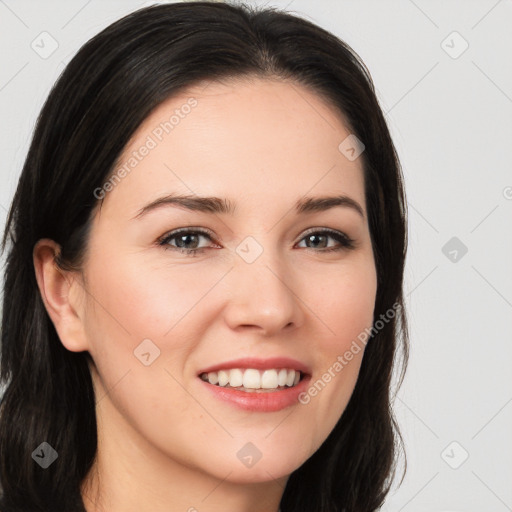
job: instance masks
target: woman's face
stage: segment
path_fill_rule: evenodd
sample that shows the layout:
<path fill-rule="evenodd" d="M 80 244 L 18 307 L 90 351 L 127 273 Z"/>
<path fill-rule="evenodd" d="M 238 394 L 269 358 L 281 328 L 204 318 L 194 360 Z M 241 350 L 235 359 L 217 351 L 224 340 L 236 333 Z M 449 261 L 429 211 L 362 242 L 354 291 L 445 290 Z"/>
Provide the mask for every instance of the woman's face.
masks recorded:
<path fill-rule="evenodd" d="M 264 481 L 288 476 L 317 450 L 343 414 L 356 382 L 365 346 L 355 351 L 353 341 L 372 324 L 376 289 L 376 273 L 368 225 L 361 158 L 348 158 L 338 147 L 350 134 L 334 110 L 302 85 L 257 79 L 198 86 L 162 103 L 141 125 L 119 160 L 117 178 L 103 186 L 104 202 L 94 218 L 84 271 L 87 285 L 80 316 L 88 349 L 94 361 L 93 374 L 100 432 L 113 433 L 133 456 L 153 457 L 162 464 L 180 465 L 234 482 Z M 219 379 L 236 387 L 243 383 L 253 391 L 234 390 L 215 384 Z M 286 386 L 295 380 L 295 373 L 281 370 L 300 370 L 304 375 L 297 388 Z M 347 197 L 336 204 L 317 199 Z M 170 200 L 176 196 L 191 196 L 176 203 Z M 220 199 L 202 202 L 205 196 Z"/>

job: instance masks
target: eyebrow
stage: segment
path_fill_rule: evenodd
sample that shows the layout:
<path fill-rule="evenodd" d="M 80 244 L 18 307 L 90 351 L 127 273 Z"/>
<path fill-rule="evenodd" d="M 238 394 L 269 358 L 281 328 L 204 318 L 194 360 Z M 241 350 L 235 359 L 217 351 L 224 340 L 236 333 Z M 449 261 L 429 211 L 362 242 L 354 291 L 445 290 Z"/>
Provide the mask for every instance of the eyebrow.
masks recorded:
<path fill-rule="evenodd" d="M 150 212 L 165 206 L 175 207 L 185 209 L 191 211 L 195 211 L 213 214 L 229 214 L 233 215 L 237 206 L 231 201 L 214 196 L 202 197 L 195 195 L 186 195 L 170 194 L 157 199 L 144 206 L 132 219 L 138 219 Z M 365 217 L 363 209 L 357 201 L 345 195 L 337 196 L 305 197 L 298 200 L 295 205 L 295 210 L 297 214 L 304 214 L 329 210 L 335 207 L 346 207 L 355 211 L 364 219 Z"/>

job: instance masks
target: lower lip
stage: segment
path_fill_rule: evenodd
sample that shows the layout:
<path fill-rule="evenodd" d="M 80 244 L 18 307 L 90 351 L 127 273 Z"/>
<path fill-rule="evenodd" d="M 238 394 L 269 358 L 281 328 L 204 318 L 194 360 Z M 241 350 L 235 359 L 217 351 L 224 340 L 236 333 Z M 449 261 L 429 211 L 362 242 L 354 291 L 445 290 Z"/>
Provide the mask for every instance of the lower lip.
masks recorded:
<path fill-rule="evenodd" d="M 228 402 L 241 409 L 262 412 L 272 412 L 281 410 L 300 403 L 298 399 L 299 395 L 306 390 L 311 377 L 307 375 L 295 386 L 276 391 L 267 392 L 249 392 L 213 385 L 206 381 L 200 379 L 201 383 L 205 386 L 219 399 Z"/>

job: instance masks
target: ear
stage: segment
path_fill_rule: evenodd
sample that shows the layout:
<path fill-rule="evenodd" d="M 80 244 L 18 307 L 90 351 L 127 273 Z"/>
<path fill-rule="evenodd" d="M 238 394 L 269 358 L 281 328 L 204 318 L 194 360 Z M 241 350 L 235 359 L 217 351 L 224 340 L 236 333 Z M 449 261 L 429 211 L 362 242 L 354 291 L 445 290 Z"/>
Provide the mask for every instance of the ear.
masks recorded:
<path fill-rule="evenodd" d="M 60 251 L 60 245 L 50 239 L 41 239 L 35 244 L 33 252 L 33 259 L 37 283 L 46 309 L 55 327 L 62 344 L 70 351 L 77 352 L 88 350 L 88 345 L 83 322 L 83 304 L 84 290 L 78 273 L 60 270 L 55 260 Z"/>

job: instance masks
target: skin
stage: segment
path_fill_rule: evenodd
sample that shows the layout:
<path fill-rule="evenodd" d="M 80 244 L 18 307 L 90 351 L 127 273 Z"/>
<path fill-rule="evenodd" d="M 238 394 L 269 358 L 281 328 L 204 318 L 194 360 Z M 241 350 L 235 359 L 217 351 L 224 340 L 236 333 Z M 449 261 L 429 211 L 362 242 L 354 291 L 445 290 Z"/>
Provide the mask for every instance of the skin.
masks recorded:
<path fill-rule="evenodd" d="M 49 239 L 40 240 L 34 249 L 34 265 L 43 300 L 64 346 L 71 351 L 88 351 L 94 360 L 91 370 L 97 401 L 98 457 L 81 490 L 88 511 L 154 511 L 262 512 L 277 511 L 288 476 L 318 449 L 343 413 L 354 389 L 365 347 L 306 405 L 298 404 L 276 412 L 243 411 L 208 394 L 196 374 L 202 368 L 241 357 L 290 356 L 307 364 L 312 370 L 312 383 L 321 377 L 350 346 L 357 335 L 372 325 L 377 279 L 368 225 L 361 158 L 350 162 L 337 148 L 350 133 L 337 111 L 304 86 L 276 80 L 258 78 L 198 85 L 162 103 L 141 125 L 119 159 L 120 165 L 148 139 L 154 129 L 194 96 L 198 105 L 106 195 L 94 218 L 83 273 L 59 271 L 52 260 L 59 247 Z M 236 214 L 211 214 L 166 206 L 133 220 L 141 208 L 155 199 L 171 192 L 226 198 L 236 205 Z M 195 257 L 157 245 L 158 238 L 181 227 L 208 228 L 215 235 L 191 240 L 186 247 L 206 247 Z M 346 194 L 362 207 L 364 217 L 351 208 L 340 206 L 328 210 L 299 215 L 293 210 L 296 201 L 306 195 L 313 197 Z M 340 246 L 338 240 L 328 237 L 311 244 L 305 237 L 309 228 L 331 228 L 355 239 L 355 248 L 322 253 L 326 247 Z M 248 235 L 256 239 L 264 252 L 250 265 L 235 250 Z M 133 353 L 143 339 L 151 339 L 161 354 L 147 367 Z M 249 441 L 263 454 L 260 460 L 248 469 L 236 454 Z M 175 238 L 167 244 L 176 247 L 180 240 Z"/>

